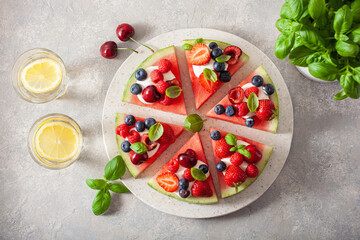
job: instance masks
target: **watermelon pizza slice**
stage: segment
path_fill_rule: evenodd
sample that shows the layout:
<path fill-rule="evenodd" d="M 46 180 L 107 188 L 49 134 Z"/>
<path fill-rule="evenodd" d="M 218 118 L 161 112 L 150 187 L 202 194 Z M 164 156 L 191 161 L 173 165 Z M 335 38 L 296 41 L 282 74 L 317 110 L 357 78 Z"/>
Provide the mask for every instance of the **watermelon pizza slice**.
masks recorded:
<path fill-rule="evenodd" d="M 277 129 L 279 118 L 279 106 L 278 97 L 275 86 L 270 77 L 264 68 L 260 66 L 237 86 L 229 91 L 227 95 L 206 114 L 206 116 L 222 120 L 265 131 L 275 133 Z"/>
<path fill-rule="evenodd" d="M 208 165 L 200 138 L 199 134 L 195 133 L 188 141 L 165 165 L 162 169 L 160 169 L 148 183 L 149 186 L 163 194 L 167 195 L 174 198 L 192 203 L 207 204 L 218 202 L 212 178 L 210 174 Z"/>
<path fill-rule="evenodd" d="M 249 56 L 244 53 L 239 47 L 224 42 L 199 38 L 199 39 L 183 40 L 183 48 L 185 52 L 195 100 L 196 109 L 199 109 L 223 84 L 230 81 L 233 75 L 249 60 Z"/>
<path fill-rule="evenodd" d="M 123 94 L 123 102 L 127 102 L 138 105 L 149 107 L 160 110 L 185 115 L 187 114 L 182 90 L 182 86 L 177 59 L 174 45 L 169 47 L 164 48 L 154 53 L 142 62 L 134 72 L 128 81 Z"/>
<path fill-rule="evenodd" d="M 153 118 L 149 118 L 145 119 L 140 117 L 136 117 L 132 115 L 128 115 L 121 113 L 116 113 L 116 139 L 119 153 L 122 157 L 129 171 L 135 178 L 140 174 L 162 154 L 168 147 L 170 145 L 175 142 L 176 138 L 183 132 L 184 127 L 166 123 L 158 122 Z"/>
<path fill-rule="evenodd" d="M 213 149 L 221 193 L 221 197 L 224 198 L 234 195 L 242 191 L 252 184 L 263 171 L 272 153 L 273 147 L 248 139 L 244 137 L 231 134 L 214 128 L 210 128 Z"/>

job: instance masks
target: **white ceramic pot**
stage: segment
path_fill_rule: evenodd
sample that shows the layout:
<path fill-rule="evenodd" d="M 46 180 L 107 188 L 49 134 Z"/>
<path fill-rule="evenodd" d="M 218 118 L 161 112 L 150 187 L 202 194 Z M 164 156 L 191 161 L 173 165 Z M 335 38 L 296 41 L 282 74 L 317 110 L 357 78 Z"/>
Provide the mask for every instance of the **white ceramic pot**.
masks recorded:
<path fill-rule="evenodd" d="M 307 67 L 305 67 L 295 66 L 302 75 L 311 80 L 322 83 L 332 83 L 336 81 L 326 81 L 315 77 L 311 75 Z"/>

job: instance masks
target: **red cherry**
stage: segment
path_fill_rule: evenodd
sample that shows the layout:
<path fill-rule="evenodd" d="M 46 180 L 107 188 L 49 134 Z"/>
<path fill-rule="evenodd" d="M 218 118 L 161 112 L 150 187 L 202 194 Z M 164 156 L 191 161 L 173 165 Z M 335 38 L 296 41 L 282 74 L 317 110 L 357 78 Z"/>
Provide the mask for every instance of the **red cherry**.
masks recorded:
<path fill-rule="evenodd" d="M 244 90 L 240 87 L 236 87 L 232 89 L 231 89 L 228 94 L 228 98 L 231 103 L 234 104 L 238 104 L 242 102 L 244 97 Z"/>
<path fill-rule="evenodd" d="M 150 85 L 145 88 L 142 93 L 142 96 L 145 101 L 149 103 L 153 103 L 156 102 L 161 99 L 161 94 L 159 93 L 154 85 Z"/>
<path fill-rule="evenodd" d="M 193 158 L 188 155 L 184 153 L 183 154 L 179 154 L 178 159 L 180 165 L 186 168 L 191 168 L 195 166 L 197 162 L 197 159 L 195 158 Z"/>
<path fill-rule="evenodd" d="M 113 41 L 108 41 L 101 45 L 100 50 L 101 55 L 105 58 L 111 59 L 116 57 L 117 55 L 117 44 Z"/>
<path fill-rule="evenodd" d="M 133 35 L 134 37 L 135 32 L 134 28 L 129 24 L 125 23 L 123 23 L 118 26 L 116 30 L 116 33 L 118 37 L 121 41 L 128 41 Z"/>
<path fill-rule="evenodd" d="M 189 156 L 191 158 L 193 158 L 197 160 L 197 155 L 195 151 L 191 149 L 187 149 L 185 152 L 185 154 Z"/>
<path fill-rule="evenodd" d="M 156 149 L 157 143 L 158 145 L 157 141 L 151 141 L 149 138 L 149 134 L 143 134 L 142 136 L 141 134 L 141 139 L 140 141 L 147 147 L 148 151 L 150 151 L 154 149 L 155 147 Z"/>
<path fill-rule="evenodd" d="M 147 161 L 148 157 L 148 156 L 147 152 L 143 153 L 144 154 L 139 154 L 133 151 L 131 151 L 130 154 L 130 158 L 131 162 L 135 165 L 139 165 Z"/>

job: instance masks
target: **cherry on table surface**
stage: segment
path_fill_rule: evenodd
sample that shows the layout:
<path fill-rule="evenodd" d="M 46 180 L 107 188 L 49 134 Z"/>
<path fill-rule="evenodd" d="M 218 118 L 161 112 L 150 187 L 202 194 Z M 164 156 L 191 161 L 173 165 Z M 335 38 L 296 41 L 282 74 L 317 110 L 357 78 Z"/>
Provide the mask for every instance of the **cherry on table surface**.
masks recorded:
<path fill-rule="evenodd" d="M 130 39 L 135 42 L 147 48 L 153 52 L 155 51 L 151 48 L 139 42 L 132 38 L 134 36 L 135 32 L 134 28 L 129 24 L 125 23 L 123 23 L 119 25 L 116 30 L 116 33 L 118 37 L 121 41 L 127 41 Z"/>
<path fill-rule="evenodd" d="M 110 59 L 114 58 L 117 56 L 118 52 L 118 50 L 130 50 L 134 52 L 138 53 L 137 51 L 129 48 L 118 48 L 116 43 L 113 41 L 108 41 L 101 45 L 100 50 L 101 55 L 105 58 Z"/>

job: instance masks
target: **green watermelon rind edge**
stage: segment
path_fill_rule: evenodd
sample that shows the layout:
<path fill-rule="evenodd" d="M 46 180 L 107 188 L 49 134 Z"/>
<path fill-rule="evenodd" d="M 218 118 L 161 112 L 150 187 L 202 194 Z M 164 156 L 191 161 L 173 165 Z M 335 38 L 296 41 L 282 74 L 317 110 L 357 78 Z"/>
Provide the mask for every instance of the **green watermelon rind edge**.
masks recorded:
<path fill-rule="evenodd" d="M 244 183 L 239 186 L 238 187 L 238 191 L 236 191 L 234 187 L 229 187 L 225 189 L 221 190 L 221 196 L 222 198 L 226 198 L 232 196 L 241 192 L 251 185 L 261 174 L 265 168 L 273 150 L 273 147 L 267 146 L 266 146 L 263 152 L 263 157 L 261 161 L 259 162 L 260 164 L 263 160 L 264 161 L 264 165 L 260 170 L 259 168 L 259 173 L 257 177 L 255 178 L 247 178 Z"/>
<path fill-rule="evenodd" d="M 130 89 L 131 85 L 137 82 L 135 75 L 136 70 L 140 68 L 146 68 L 153 65 L 156 62 L 162 58 L 168 51 L 168 55 L 169 54 L 173 52 L 175 53 L 175 46 L 172 45 L 172 46 L 167 47 L 159 50 L 154 53 L 148 57 L 136 68 L 131 76 L 128 81 L 123 93 L 123 97 L 122 101 L 125 102 L 130 102 L 132 95 L 130 91 Z M 157 58 L 158 56 L 158 60 Z"/>
<path fill-rule="evenodd" d="M 191 196 L 187 198 L 182 198 L 175 193 L 173 192 L 167 192 L 157 184 L 155 180 L 153 178 L 147 182 L 148 185 L 155 190 L 163 194 L 174 198 L 180 200 L 191 203 L 204 204 L 210 204 L 219 202 L 217 197 L 215 192 L 212 197 L 196 197 L 196 198 Z"/>

